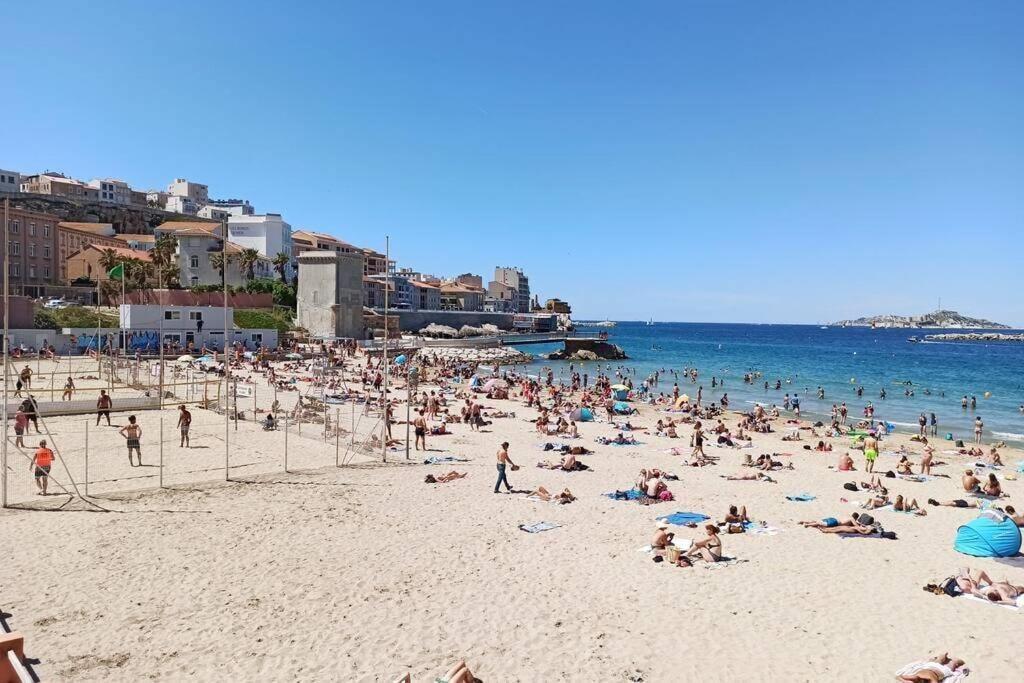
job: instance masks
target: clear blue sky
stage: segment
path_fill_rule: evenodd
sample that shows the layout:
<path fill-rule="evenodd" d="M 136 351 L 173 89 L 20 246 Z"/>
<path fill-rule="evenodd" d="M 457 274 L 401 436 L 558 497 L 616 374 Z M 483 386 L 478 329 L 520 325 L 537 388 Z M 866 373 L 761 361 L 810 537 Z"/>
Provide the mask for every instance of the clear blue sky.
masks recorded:
<path fill-rule="evenodd" d="M 494 264 L 520 264 L 541 296 L 559 296 L 572 302 L 579 317 L 710 321 L 811 322 L 883 312 L 913 313 L 944 306 L 1024 326 L 1024 2 L 788 2 L 430 1 L 400 2 L 77 2 L 5 4 L 3 116 L 0 125 L 0 165 L 27 173 L 53 168 L 78 177 L 114 176 L 143 188 L 164 186 L 176 175 L 207 183 L 216 197 L 246 196 L 262 211 L 281 211 L 294 227 L 321 230 L 360 245 L 382 248 L 388 232 L 399 264 L 445 275 L 471 271 L 490 277 Z"/>

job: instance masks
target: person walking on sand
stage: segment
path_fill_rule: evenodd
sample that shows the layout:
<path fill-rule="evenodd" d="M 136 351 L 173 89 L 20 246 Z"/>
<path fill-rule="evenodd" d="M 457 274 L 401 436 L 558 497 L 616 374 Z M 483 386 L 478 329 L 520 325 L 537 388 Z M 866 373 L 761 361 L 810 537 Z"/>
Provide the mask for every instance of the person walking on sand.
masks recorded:
<path fill-rule="evenodd" d="M 418 412 L 418 416 L 414 419 L 413 423 L 415 435 L 415 450 L 419 450 L 420 443 L 422 442 L 424 451 L 427 451 L 426 440 L 426 429 L 427 425 L 425 417 L 425 410 L 421 408 Z"/>
<path fill-rule="evenodd" d="M 511 460 L 508 452 L 509 442 L 503 442 L 497 454 L 497 465 L 498 477 L 494 489 L 494 493 L 499 493 L 501 484 L 504 483 L 508 493 L 512 493 L 512 488 L 508 481 L 506 471 L 508 465 L 514 468 L 518 467 Z"/>
<path fill-rule="evenodd" d="M 47 495 L 48 480 L 54 457 L 53 451 L 47 447 L 47 440 L 41 440 L 30 464 L 29 472 L 33 472 L 35 481 L 39 492 L 37 495 Z"/>
<path fill-rule="evenodd" d="M 190 425 L 192 420 L 192 416 L 184 403 L 179 406 L 179 416 L 177 424 L 180 431 L 180 442 L 179 447 L 190 447 Z"/>
<path fill-rule="evenodd" d="M 26 390 L 31 390 L 31 383 L 32 371 L 29 365 L 27 363 L 21 371 L 19 376 L 23 385 Z"/>
<path fill-rule="evenodd" d="M 130 466 L 134 466 L 132 459 L 132 451 L 134 450 L 138 457 L 138 466 L 142 466 L 141 456 L 140 441 L 142 434 L 142 429 L 136 422 L 136 417 L 132 415 L 128 417 L 129 424 L 121 428 L 119 432 L 122 436 L 126 438 L 129 462 Z"/>
<path fill-rule="evenodd" d="M 975 444 L 981 444 L 984 424 L 980 416 L 976 416 L 974 423 L 974 440 Z"/>
<path fill-rule="evenodd" d="M 705 456 L 703 449 L 704 435 L 703 437 L 702 423 L 698 420 L 693 427 L 693 446 L 692 457 L 696 458 L 697 457 L 704 458 Z"/>
<path fill-rule="evenodd" d="M 108 426 L 112 426 L 110 419 L 110 411 L 112 407 L 112 401 L 110 397 L 104 389 L 100 389 L 100 395 L 97 401 L 97 411 L 96 426 L 99 426 L 101 417 L 105 417 Z"/>
<path fill-rule="evenodd" d="M 67 379 L 63 390 L 62 397 L 62 401 L 68 401 L 72 400 L 73 392 L 75 391 L 76 387 L 72 377 L 69 375 Z"/>
<path fill-rule="evenodd" d="M 15 443 L 15 447 L 24 448 L 25 446 L 23 439 L 28 423 L 28 418 L 22 407 L 19 406 L 14 419 L 14 427 L 16 436 Z"/>
<path fill-rule="evenodd" d="M 20 405 L 20 409 L 24 412 L 27 419 L 31 421 L 36 430 L 37 434 L 41 433 L 38 424 L 38 405 L 34 397 L 30 393 Z"/>

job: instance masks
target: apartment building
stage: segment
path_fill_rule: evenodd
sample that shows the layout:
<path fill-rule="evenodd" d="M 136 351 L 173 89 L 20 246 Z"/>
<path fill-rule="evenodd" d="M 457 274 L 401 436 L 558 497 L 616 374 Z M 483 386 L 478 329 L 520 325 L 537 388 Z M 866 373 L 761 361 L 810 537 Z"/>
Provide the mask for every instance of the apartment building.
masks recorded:
<path fill-rule="evenodd" d="M 492 284 L 498 284 L 505 285 L 512 288 L 517 291 L 516 302 L 516 312 L 521 313 L 530 313 L 530 290 L 528 278 L 521 269 L 513 267 L 495 267 L 493 283 L 489 283 L 488 289 L 490 290 Z M 492 293 L 491 295 L 498 299 L 497 295 Z"/>
<path fill-rule="evenodd" d="M 271 260 L 279 253 L 287 254 L 291 261 L 293 254 L 292 233 L 290 224 L 283 220 L 281 214 L 269 213 L 262 215 L 231 215 L 228 221 L 228 238 L 233 242 L 243 247 L 256 249 L 262 255 Z M 291 279 L 294 274 L 294 268 L 291 262 L 286 266 L 285 277 Z"/>
<path fill-rule="evenodd" d="M 210 203 L 209 199 L 208 186 L 204 184 L 191 182 L 183 178 L 176 178 L 173 182 L 169 184 L 167 191 L 168 195 L 191 199 L 197 208 Z"/>
<path fill-rule="evenodd" d="M 306 230 L 292 231 L 292 247 L 294 255 L 306 251 L 332 251 L 340 253 L 362 253 L 361 249 L 327 234 Z"/>
<path fill-rule="evenodd" d="M 450 282 L 441 285 L 440 289 L 441 305 L 441 310 L 482 311 L 485 293 L 483 289 L 463 285 L 456 282 Z"/>
<path fill-rule="evenodd" d="M 67 177 L 62 174 L 54 172 L 47 172 L 42 174 L 29 175 L 22 178 L 21 187 L 22 192 L 93 201 L 99 201 L 99 191 L 79 181 Z"/>
<path fill-rule="evenodd" d="M 11 293 L 35 297 L 42 296 L 45 292 L 45 287 L 55 283 L 58 270 L 56 251 L 56 232 L 59 219 L 52 215 L 11 207 L 8 212 L 7 239 L 0 250 L 8 264 L 8 273 Z"/>
<path fill-rule="evenodd" d="M 383 254 L 371 249 L 362 249 L 364 260 L 364 275 L 368 277 L 390 273 L 395 274 L 395 261 L 389 259 Z"/>
<path fill-rule="evenodd" d="M 100 202 L 121 205 L 130 205 L 132 202 L 132 191 L 129 185 L 122 180 L 109 179 L 93 179 L 87 185 L 98 192 L 98 198 Z"/>
<path fill-rule="evenodd" d="M 439 284 L 434 284 L 420 280 L 409 279 L 409 283 L 413 289 L 413 298 L 414 304 L 413 308 L 420 310 L 441 310 L 442 306 L 441 288 Z"/>
<path fill-rule="evenodd" d="M 0 169 L 0 192 L 16 193 L 21 191 L 21 187 L 22 177 L 20 173 L 4 169 Z"/>

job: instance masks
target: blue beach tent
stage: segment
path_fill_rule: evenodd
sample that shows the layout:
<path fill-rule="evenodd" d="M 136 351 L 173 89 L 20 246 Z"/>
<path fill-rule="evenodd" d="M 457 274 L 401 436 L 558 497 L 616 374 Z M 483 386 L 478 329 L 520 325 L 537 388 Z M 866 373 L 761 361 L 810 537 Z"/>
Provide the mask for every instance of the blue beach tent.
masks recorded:
<path fill-rule="evenodd" d="M 626 401 L 628 398 L 628 389 L 619 389 L 613 391 L 613 396 L 615 400 L 622 401 Z"/>
<path fill-rule="evenodd" d="M 594 417 L 593 413 L 590 408 L 584 408 L 576 408 L 570 415 L 570 419 L 579 422 L 588 422 L 593 421 Z"/>
<path fill-rule="evenodd" d="M 632 407 L 627 403 L 618 401 L 613 404 L 613 409 L 615 413 L 624 415 L 632 413 Z"/>
<path fill-rule="evenodd" d="M 995 513 L 983 513 L 982 515 L 968 523 L 959 527 L 954 545 L 955 550 L 964 554 L 979 557 L 1009 557 L 1018 554 L 1021 548 L 1022 538 L 1020 529 L 1011 518 Z"/>

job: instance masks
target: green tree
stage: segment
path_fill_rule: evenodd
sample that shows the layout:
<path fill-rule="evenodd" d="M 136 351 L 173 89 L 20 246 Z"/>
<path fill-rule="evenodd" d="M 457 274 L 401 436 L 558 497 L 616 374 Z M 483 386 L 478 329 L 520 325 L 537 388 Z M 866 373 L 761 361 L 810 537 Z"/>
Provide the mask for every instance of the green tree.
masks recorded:
<path fill-rule="evenodd" d="M 244 248 L 239 255 L 239 263 L 240 267 L 244 273 L 247 282 L 252 281 L 255 276 L 255 266 L 260 258 L 260 254 L 258 250 L 250 248 Z"/>
<path fill-rule="evenodd" d="M 273 257 L 272 262 L 275 270 L 278 274 L 282 283 L 286 283 L 286 278 L 285 276 L 286 268 L 289 264 L 291 260 L 288 254 L 280 252 Z"/>
<path fill-rule="evenodd" d="M 227 254 L 221 251 L 216 251 L 209 254 L 210 263 L 212 268 L 218 271 L 221 279 L 221 286 L 224 287 L 226 280 L 226 266 L 234 260 L 234 255 L 229 253 Z"/>
<path fill-rule="evenodd" d="M 154 270 L 163 286 L 170 288 L 180 286 L 180 276 L 179 269 L 176 263 L 177 245 L 177 239 L 172 235 L 168 234 L 158 238 L 151 253 Z"/>

